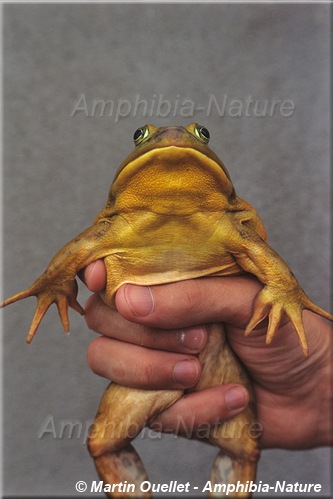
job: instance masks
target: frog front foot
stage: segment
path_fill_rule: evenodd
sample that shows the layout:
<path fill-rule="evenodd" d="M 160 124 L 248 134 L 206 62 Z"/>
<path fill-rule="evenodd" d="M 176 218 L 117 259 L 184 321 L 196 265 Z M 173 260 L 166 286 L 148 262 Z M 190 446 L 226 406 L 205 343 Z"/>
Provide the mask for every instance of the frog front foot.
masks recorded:
<path fill-rule="evenodd" d="M 75 279 L 69 280 L 60 282 L 47 276 L 47 270 L 27 289 L 9 298 L 0 304 L 0 308 L 8 305 L 25 298 L 32 296 L 36 296 L 37 300 L 37 305 L 33 319 L 26 339 L 27 343 L 31 342 L 41 321 L 49 307 L 54 303 L 56 304 L 61 321 L 65 332 L 69 331 L 68 307 L 72 308 L 82 315 L 84 315 L 84 310 L 77 300 L 78 286 Z"/>
<path fill-rule="evenodd" d="M 308 357 L 308 347 L 303 324 L 302 313 L 303 309 L 308 309 L 320 315 L 329 320 L 333 319 L 332 315 L 320 308 L 311 301 L 300 287 L 296 287 L 286 290 L 277 287 L 266 285 L 258 294 L 254 303 L 254 311 L 252 317 L 245 330 L 246 336 L 261 322 L 268 317 L 268 326 L 266 336 L 266 343 L 270 344 L 280 325 L 281 320 L 284 315 L 288 317 L 297 334 L 299 342 L 305 357 Z"/>

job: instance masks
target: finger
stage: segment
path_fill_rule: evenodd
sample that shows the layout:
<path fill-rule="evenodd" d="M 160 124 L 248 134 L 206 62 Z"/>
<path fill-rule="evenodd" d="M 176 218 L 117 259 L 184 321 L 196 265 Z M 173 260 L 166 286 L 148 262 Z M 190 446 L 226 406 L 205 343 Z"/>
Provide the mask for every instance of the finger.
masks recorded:
<path fill-rule="evenodd" d="M 201 365 L 196 357 L 179 354 L 151 350 L 134 345 L 124 343 L 120 341 L 102 337 L 96 339 L 89 345 L 87 355 L 89 365 L 94 372 L 113 381 L 125 386 L 136 387 L 143 389 L 181 389 L 188 388 L 196 384 L 201 374 Z"/>
<path fill-rule="evenodd" d="M 102 335 L 148 348 L 183 353 L 198 353 L 205 347 L 208 337 L 208 330 L 203 326 L 195 326 L 188 328 L 169 330 L 163 331 L 127 321 L 116 311 L 105 304 L 102 300 L 99 295 L 93 295 L 88 299 L 85 309 L 85 319 L 89 328 Z"/>
<path fill-rule="evenodd" d="M 161 413 L 154 421 L 151 426 L 153 430 L 179 434 L 192 438 L 207 438 L 209 431 L 213 430 L 214 426 L 233 417 L 244 409 L 248 405 L 249 397 L 247 390 L 242 385 L 220 385 L 184 396 L 173 405 Z"/>
<path fill-rule="evenodd" d="M 250 277 L 227 277 L 223 278 L 205 278 L 183 281 L 175 283 L 149 287 L 126 284 L 119 289 L 116 295 L 116 306 L 120 313 L 127 319 L 134 322 L 165 328 L 171 328 L 211 322 L 229 322 L 240 327 L 245 327 L 252 314 L 253 302 L 256 295 L 261 288 L 260 282 Z"/>
<path fill-rule="evenodd" d="M 102 292 L 106 285 L 106 271 L 105 266 L 103 260 L 96 260 L 83 269 L 84 270 L 80 273 L 80 277 L 87 286 L 90 291 L 95 292 Z"/>

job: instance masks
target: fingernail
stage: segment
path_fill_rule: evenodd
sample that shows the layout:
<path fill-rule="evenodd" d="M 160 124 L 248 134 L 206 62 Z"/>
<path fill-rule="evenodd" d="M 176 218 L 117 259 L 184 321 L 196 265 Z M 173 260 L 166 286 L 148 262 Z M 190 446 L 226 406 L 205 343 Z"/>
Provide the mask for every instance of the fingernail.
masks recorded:
<path fill-rule="evenodd" d="M 199 326 L 195 326 L 179 331 L 177 335 L 179 343 L 188 349 L 195 352 L 200 351 L 206 337 L 205 331 L 203 327 Z"/>
<path fill-rule="evenodd" d="M 127 303 L 134 315 L 144 317 L 150 315 L 154 309 L 154 302 L 152 293 L 150 288 L 141 286 L 131 285 L 126 285 L 124 290 L 125 298 Z"/>
<path fill-rule="evenodd" d="M 225 397 L 225 401 L 228 408 L 228 409 L 232 410 L 236 410 L 243 409 L 247 404 L 248 400 L 248 396 L 247 392 L 244 388 L 240 387 L 233 387 L 226 392 Z"/>
<path fill-rule="evenodd" d="M 84 272 L 84 276 L 86 280 L 89 279 L 90 276 L 94 269 L 96 265 L 97 261 L 94 261 L 86 268 Z"/>
<path fill-rule="evenodd" d="M 185 360 L 177 363 L 174 368 L 173 374 L 173 378 L 176 382 L 185 386 L 190 386 L 194 384 L 197 380 L 199 372 L 198 365 L 196 360 Z"/>

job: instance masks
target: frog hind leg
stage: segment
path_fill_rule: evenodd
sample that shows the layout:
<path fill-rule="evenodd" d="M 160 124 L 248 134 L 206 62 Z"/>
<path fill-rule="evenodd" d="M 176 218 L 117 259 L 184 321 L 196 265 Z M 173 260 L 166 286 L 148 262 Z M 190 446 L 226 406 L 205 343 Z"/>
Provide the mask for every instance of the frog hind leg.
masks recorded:
<path fill-rule="evenodd" d="M 158 414 L 178 400 L 182 395 L 184 391 L 177 390 L 169 391 L 132 389 L 111 383 L 104 393 L 96 417 L 92 426 L 88 442 L 88 449 L 94 460 L 97 471 L 105 486 L 110 485 L 110 489 L 107 493 L 108 497 L 151 497 L 150 492 L 142 492 L 140 488 L 142 482 L 148 480 L 147 474 L 143 464 L 138 454 L 130 443 L 146 425 L 150 423 Z"/>
<path fill-rule="evenodd" d="M 255 481 L 257 465 L 260 454 L 258 435 L 253 431 L 252 425 L 256 424 L 256 412 L 253 391 L 249 379 L 245 370 L 231 350 L 226 340 L 223 325 L 219 324 L 213 324 L 209 326 L 209 342 L 200 356 L 203 368 L 201 377 L 194 390 L 198 390 L 226 383 L 237 383 L 246 387 L 250 395 L 250 401 L 244 411 L 227 421 L 212 427 L 208 438 L 211 443 L 220 449 L 212 468 L 210 482 L 211 490 L 208 496 L 215 497 L 222 497 L 226 496 L 248 498 L 252 495 L 246 491 L 246 482 Z"/>
<path fill-rule="evenodd" d="M 110 497 L 144 497 L 148 498 L 153 496 L 148 492 L 144 493 L 140 492 L 140 486 L 143 482 L 148 480 L 148 475 L 140 458 L 133 446 L 129 443 L 125 448 L 118 451 L 108 452 L 94 458 L 95 465 L 99 476 L 104 485 L 109 485 L 111 490 L 106 493 Z M 111 491 L 113 486 L 114 491 Z"/>
<path fill-rule="evenodd" d="M 217 456 L 213 466 L 210 479 L 211 485 L 211 491 L 207 497 L 231 497 L 249 499 L 252 495 L 249 490 L 251 490 L 250 483 L 255 481 L 257 462 L 252 462 L 247 459 L 241 460 L 236 460 L 220 451 L 220 452 Z"/>
<path fill-rule="evenodd" d="M 211 488 L 210 497 L 223 497 L 228 496 L 240 498 L 250 498 L 249 485 L 251 482 L 255 482 L 257 465 L 259 458 L 260 452 L 257 439 L 252 438 L 250 432 L 250 424 L 253 419 L 253 414 L 246 411 L 221 425 L 212 433 L 209 440 L 221 449 L 216 458 L 212 468 L 210 480 L 211 484 Z"/>

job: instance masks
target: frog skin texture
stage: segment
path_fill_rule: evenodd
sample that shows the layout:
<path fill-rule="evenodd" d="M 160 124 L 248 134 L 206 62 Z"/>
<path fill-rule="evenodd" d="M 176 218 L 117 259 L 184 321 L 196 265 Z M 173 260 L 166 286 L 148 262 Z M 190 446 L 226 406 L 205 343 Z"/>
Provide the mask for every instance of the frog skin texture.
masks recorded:
<path fill-rule="evenodd" d="M 246 272 L 254 274 L 264 286 L 255 299 L 253 315 L 245 331 L 246 336 L 264 319 L 269 317 L 266 340 L 269 344 L 279 326 L 281 318 L 286 314 L 296 330 L 301 348 L 307 357 L 308 352 L 302 319 L 302 309 L 308 309 L 332 321 L 333 316 L 314 304 L 306 295 L 286 263 L 266 242 L 266 234 L 262 221 L 252 206 L 237 196 L 227 171 L 219 158 L 208 148 L 209 134 L 207 128 L 192 123 L 185 128 L 178 126 L 157 128 L 149 124 L 137 130 L 134 135 L 135 149 L 121 165 L 111 186 L 107 203 L 92 225 L 62 248 L 51 261 L 44 273 L 27 289 L 4 301 L 1 307 L 33 295 L 37 297 L 37 307 L 26 341 L 31 342 L 43 316 L 52 303 L 56 303 L 64 329 L 69 330 L 68 305 L 83 315 L 84 311 L 77 301 L 76 273 L 93 261 L 104 258 L 107 274 L 107 285 L 102 297 L 109 306 L 115 307 L 114 294 L 122 284 L 154 285 L 207 276 L 229 276 Z M 111 382 L 103 395 L 90 436 L 88 446 L 101 479 L 106 484 L 125 482 L 136 485 L 134 496 L 139 498 L 140 484 L 148 478 L 140 458 L 130 443 L 145 425 L 151 426 L 156 416 L 184 395 L 182 390 L 144 390 L 128 388 Z M 229 347 L 221 324 L 209 324 L 209 342 L 199 357 L 203 367 L 201 378 L 193 390 L 198 390 L 224 383 L 238 383 L 244 385 L 250 393 L 250 402 L 243 412 L 226 422 L 214 426 L 206 438 L 220 449 L 212 468 L 211 479 L 212 485 L 255 480 L 257 462 L 260 452 L 258 438 L 252 437 L 249 426 L 256 421 L 255 403 L 250 381 L 244 368 Z M 109 497 L 128 497 L 132 493 L 108 492 Z M 240 492 L 233 497 L 249 497 L 250 494 Z M 145 497 L 150 497 L 150 493 L 140 493 Z"/>

